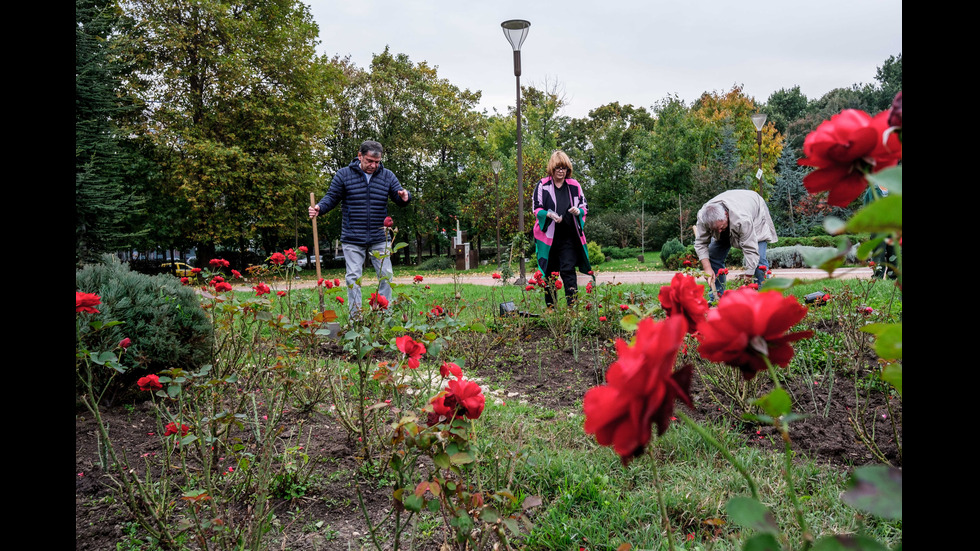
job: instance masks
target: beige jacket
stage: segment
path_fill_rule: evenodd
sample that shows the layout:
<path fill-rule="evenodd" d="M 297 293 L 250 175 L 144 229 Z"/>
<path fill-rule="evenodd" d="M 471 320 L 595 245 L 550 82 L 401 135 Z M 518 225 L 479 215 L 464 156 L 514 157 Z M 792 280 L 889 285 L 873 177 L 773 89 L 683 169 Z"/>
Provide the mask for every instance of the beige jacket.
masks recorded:
<path fill-rule="evenodd" d="M 720 203 L 729 214 L 729 227 L 731 235 L 731 246 L 742 250 L 746 272 L 752 274 L 758 266 L 760 256 L 758 249 L 758 242 L 776 243 L 777 239 L 775 228 L 765 201 L 758 193 L 748 190 L 729 190 L 718 195 L 706 203 L 698 213 L 695 229 L 695 248 L 699 260 L 708 258 L 708 246 L 712 237 L 718 240 L 720 232 L 713 232 L 704 221 L 703 216 L 705 207 L 713 203 Z"/>

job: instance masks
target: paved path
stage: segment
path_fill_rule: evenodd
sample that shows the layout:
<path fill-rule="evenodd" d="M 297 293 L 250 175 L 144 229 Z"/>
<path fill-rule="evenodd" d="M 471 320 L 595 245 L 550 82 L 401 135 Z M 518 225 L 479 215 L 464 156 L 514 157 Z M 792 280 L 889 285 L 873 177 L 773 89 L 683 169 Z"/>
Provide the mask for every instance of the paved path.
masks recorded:
<path fill-rule="evenodd" d="M 597 276 L 597 282 L 649 283 L 654 284 L 669 283 L 676 272 L 672 271 L 618 272 L 600 272 Z M 802 268 L 798 269 L 773 269 L 773 277 L 808 280 L 826 278 L 826 272 L 822 270 Z M 835 279 L 870 279 L 872 275 L 872 268 L 862 267 L 836 269 L 834 273 Z M 499 280 L 495 280 L 488 274 L 463 274 L 459 276 L 460 283 L 491 286 L 499 284 Z M 396 275 L 393 281 L 399 284 L 413 284 L 413 274 L 408 268 L 396 267 Z M 453 284 L 453 277 L 448 275 L 424 275 L 424 284 Z M 366 268 L 363 280 L 366 286 L 376 285 L 376 279 L 373 272 Z M 293 282 L 292 288 L 311 288 L 315 286 L 315 282 L 308 280 Z M 589 280 L 588 276 L 579 274 L 579 283 L 582 287 Z M 286 288 L 282 281 L 269 285 L 274 289 Z"/>

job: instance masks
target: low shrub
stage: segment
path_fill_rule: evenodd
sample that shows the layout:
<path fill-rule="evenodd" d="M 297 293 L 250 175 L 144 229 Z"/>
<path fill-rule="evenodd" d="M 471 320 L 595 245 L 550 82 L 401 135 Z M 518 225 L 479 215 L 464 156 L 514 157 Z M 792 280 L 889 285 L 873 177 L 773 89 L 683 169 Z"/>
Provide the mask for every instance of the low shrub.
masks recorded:
<path fill-rule="evenodd" d="M 455 262 L 453 259 L 443 256 L 435 256 L 437 257 L 432 257 L 420 263 L 417 267 L 420 270 L 452 270 L 455 266 Z"/>
<path fill-rule="evenodd" d="M 605 262 L 606 257 L 599 244 L 593 241 L 588 241 L 587 247 L 590 264 L 594 266 Z"/>
<path fill-rule="evenodd" d="M 626 259 L 631 259 L 635 258 L 642 253 L 640 248 L 607 247 L 602 250 L 608 258 L 621 260 Z"/>
<path fill-rule="evenodd" d="M 140 369 L 130 370 L 119 384 L 125 384 L 149 371 L 155 372 L 174 367 L 195 369 L 210 361 L 213 343 L 213 327 L 193 288 L 183 286 L 180 280 L 170 275 L 151 276 L 132 271 L 108 254 L 101 264 L 87 265 L 76 271 L 76 291 L 98 294 L 102 301 L 98 308 L 100 313 L 91 315 L 91 321 L 120 321 L 124 323 L 93 334 L 87 326 L 80 328 L 79 336 L 85 348 L 92 351 L 111 350 L 124 338 L 130 338 L 132 345 L 127 355 Z"/>
<path fill-rule="evenodd" d="M 836 251 L 837 247 L 819 247 L 799 245 L 784 247 L 776 247 L 767 250 L 767 256 L 771 268 L 799 268 L 810 267 L 805 260 L 805 256 L 810 255 L 815 255 L 824 251 L 832 252 Z M 845 262 L 852 264 L 859 262 L 856 256 L 857 246 L 852 246 L 845 257 Z"/>
<path fill-rule="evenodd" d="M 660 254 L 661 260 L 665 266 L 669 268 L 668 263 L 669 258 L 682 254 L 685 248 L 677 238 L 673 238 L 666 242 L 661 249 Z"/>

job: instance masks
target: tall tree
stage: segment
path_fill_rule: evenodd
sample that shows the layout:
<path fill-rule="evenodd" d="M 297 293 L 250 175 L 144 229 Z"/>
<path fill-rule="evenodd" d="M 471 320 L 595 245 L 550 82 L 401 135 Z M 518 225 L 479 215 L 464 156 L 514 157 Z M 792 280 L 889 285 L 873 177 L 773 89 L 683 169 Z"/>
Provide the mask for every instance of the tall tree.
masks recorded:
<path fill-rule="evenodd" d="M 787 132 L 787 127 L 789 123 L 801 117 L 807 108 L 808 101 L 806 96 L 801 92 L 799 84 L 789 89 L 781 89 L 771 94 L 761 111 L 766 113 L 778 132 L 785 136 Z"/>
<path fill-rule="evenodd" d="M 135 107 L 131 99 L 120 93 L 121 79 L 130 69 L 114 50 L 119 44 L 120 32 L 125 29 L 125 21 L 115 0 L 76 0 L 76 181 L 75 194 L 76 216 L 75 262 L 95 259 L 99 254 L 125 246 L 139 232 L 132 227 L 132 218 L 142 212 L 142 200 L 133 186 L 133 179 L 146 165 L 142 163 L 139 153 L 119 129 L 119 122 L 134 113 Z"/>
<path fill-rule="evenodd" d="M 322 154 L 318 145 L 328 125 L 324 108 L 331 82 L 337 77 L 315 52 L 318 31 L 307 6 L 296 0 L 265 0 L 261 1 L 179 0 L 163 3 L 152 0 L 130 0 L 124 7 L 138 24 L 131 38 L 144 62 L 142 81 L 131 83 L 150 108 L 141 133 L 165 152 L 165 182 L 171 194 L 187 202 L 186 220 L 192 237 L 201 244 L 200 256 L 206 256 L 219 244 L 241 248 L 259 240 L 269 246 L 288 235 L 296 213 L 307 205 L 309 182 L 317 178 L 316 166 Z"/>

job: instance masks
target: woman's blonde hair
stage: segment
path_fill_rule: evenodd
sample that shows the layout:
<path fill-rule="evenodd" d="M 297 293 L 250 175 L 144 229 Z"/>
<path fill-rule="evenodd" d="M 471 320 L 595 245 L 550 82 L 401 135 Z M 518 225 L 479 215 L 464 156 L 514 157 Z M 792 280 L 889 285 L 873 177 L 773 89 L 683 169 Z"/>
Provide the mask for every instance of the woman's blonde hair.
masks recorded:
<path fill-rule="evenodd" d="M 552 177 L 554 176 L 554 172 L 556 168 L 563 167 L 567 168 L 565 175 L 566 179 L 572 177 L 572 167 L 570 159 L 567 154 L 560 150 L 556 150 L 552 155 L 547 166 L 547 174 Z"/>

